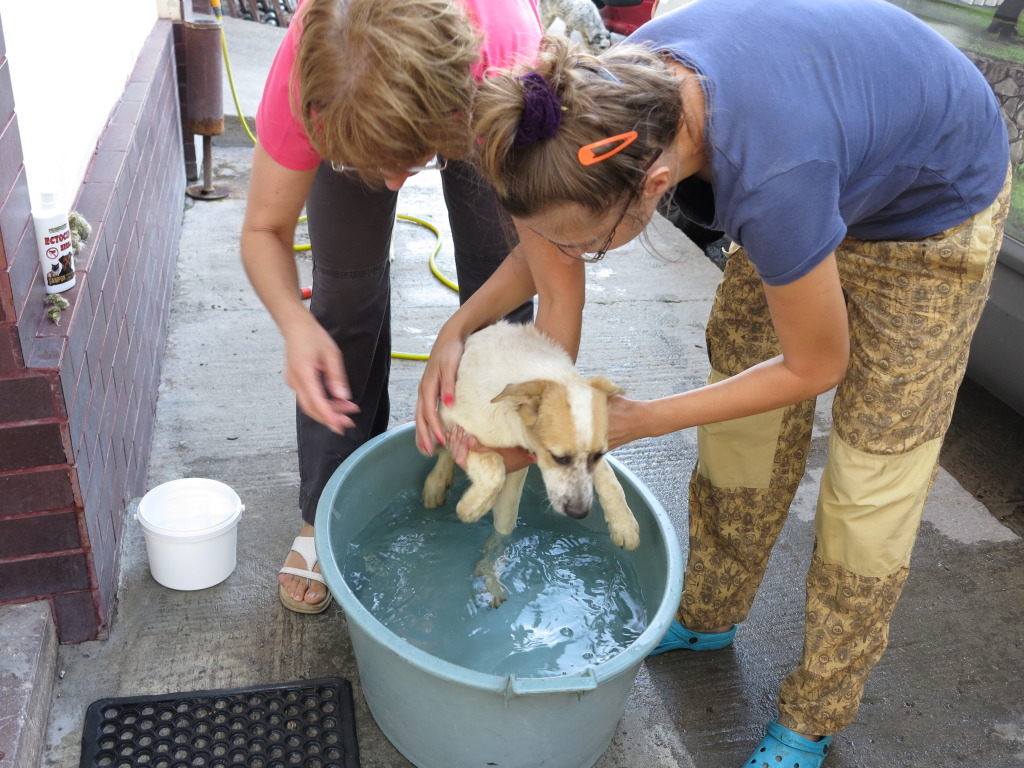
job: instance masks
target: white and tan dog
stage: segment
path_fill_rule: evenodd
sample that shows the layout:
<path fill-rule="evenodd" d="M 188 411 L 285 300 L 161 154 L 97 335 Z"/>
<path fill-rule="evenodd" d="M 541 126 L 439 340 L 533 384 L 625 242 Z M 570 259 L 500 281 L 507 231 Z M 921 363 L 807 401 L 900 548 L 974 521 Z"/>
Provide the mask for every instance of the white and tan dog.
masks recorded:
<path fill-rule="evenodd" d="M 608 399 L 622 391 L 605 377 L 582 378 L 563 349 L 533 326 L 500 322 L 474 333 L 467 341 L 458 372 L 454 405 L 439 409 L 445 427 L 460 426 L 482 444 L 494 448 L 524 447 L 535 454 L 553 510 L 576 519 L 588 515 L 596 487 L 613 543 L 630 551 L 639 546 L 639 528 L 611 466 L 603 459 L 607 448 Z M 517 519 L 520 499 L 527 468 L 506 476 L 502 455 L 492 451 L 470 452 L 465 468 L 471 484 L 457 504 L 457 516 L 466 523 L 478 520 L 493 508 L 495 530 L 502 535 L 513 532 Z M 452 479 L 454 463 L 449 452 L 442 448 L 437 462 L 423 488 L 423 504 L 431 509 L 443 503 Z"/>

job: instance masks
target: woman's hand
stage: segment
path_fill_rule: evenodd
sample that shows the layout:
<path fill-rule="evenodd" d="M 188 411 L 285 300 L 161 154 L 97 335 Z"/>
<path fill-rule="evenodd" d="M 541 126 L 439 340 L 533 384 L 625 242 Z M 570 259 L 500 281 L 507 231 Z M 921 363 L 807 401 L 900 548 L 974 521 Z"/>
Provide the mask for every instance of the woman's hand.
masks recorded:
<path fill-rule="evenodd" d="M 286 383 L 295 391 L 299 407 L 305 414 L 339 434 L 355 425 L 350 416 L 360 410 L 351 400 L 351 395 L 341 353 L 333 340 L 312 315 L 307 313 L 304 319 L 293 321 L 292 325 L 284 331 L 286 368 L 284 375 Z"/>
<path fill-rule="evenodd" d="M 490 448 L 483 445 L 473 436 L 457 425 L 445 433 L 445 445 L 455 461 L 461 468 L 466 469 L 466 461 L 470 452 L 494 451 L 503 456 L 506 473 L 511 473 L 528 466 L 536 461 L 536 456 L 524 448 Z"/>
<path fill-rule="evenodd" d="M 643 401 L 632 400 L 620 395 L 610 399 L 608 405 L 608 451 L 642 438 L 652 436 L 646 432 L 642 424 L 642 417 L 647 403 Z"/>
<path fill-rule="evenodd" d="M 465 338 L 446 324 L 439 334 L 432 349 L 419 385 L 415 417 L 416 423 L 416 438 L 418 450 L 427 455 L 432 454 L 437 444 L 445 445 L 444 428 L 438 412 L 438 403 L 443 402 L 448 405 L 453 404 L 457 371 L 464 349 Z"/>

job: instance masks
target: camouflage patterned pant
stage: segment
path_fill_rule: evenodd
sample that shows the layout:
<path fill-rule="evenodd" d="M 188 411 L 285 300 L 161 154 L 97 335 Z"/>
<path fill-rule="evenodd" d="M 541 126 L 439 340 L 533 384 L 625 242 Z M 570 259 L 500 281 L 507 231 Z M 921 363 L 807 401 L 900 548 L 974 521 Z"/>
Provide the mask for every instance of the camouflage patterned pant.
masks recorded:
<path fill-rule="evenodd" d="M 838 732 L 855 717 L 868 676 L 886 648 L 889 622 L 904 583 L 925 500 L 936 473 L 939 451 L 966 366 L 969 344 L 985 302 L 1009 204 L 1009 179 L 994 205 L 961 225 L 919 242 L 877 242 L 847 238 L 836 251 L 850 322 L 851 360 L 835 397 L 827 463 L 822 477 L 815 522 L 816 542 L 807 579 L 805 640 L 800 664 L 783 683 L 779 696 L 780 724 L 797 732 L 823 735 Z M 678 618 L 686 627 L 703 631 L 741 621 L 748 613 L 805 468 L 814 411 L 814 400 L 765 414 L 709 425 L 698 430 L 699 458 L 690 485 L 689 557 Z M 780 353 L 760 281 L 743 249 L 733 246 L 706 328 L 713 382 L 731 376 Z"/>

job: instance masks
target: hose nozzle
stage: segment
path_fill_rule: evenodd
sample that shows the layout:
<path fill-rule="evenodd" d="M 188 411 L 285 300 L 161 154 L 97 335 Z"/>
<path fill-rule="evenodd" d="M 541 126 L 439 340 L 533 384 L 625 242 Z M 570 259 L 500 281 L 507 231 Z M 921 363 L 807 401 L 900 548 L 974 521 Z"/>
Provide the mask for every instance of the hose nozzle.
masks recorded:
<path fill-rule="evenodd" d="M 216 17 L 219 21 L 222 20 L 222 12 L 220 2 L 220 0 L 210 0 L 213 12 Z"/>

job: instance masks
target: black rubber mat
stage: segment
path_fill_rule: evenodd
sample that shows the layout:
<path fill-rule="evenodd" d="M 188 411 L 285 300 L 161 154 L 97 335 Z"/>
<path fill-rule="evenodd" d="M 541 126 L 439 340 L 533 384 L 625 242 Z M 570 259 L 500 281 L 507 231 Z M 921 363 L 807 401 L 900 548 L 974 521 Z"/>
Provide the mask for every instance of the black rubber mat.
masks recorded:
<path fill-rule="evenodd" d="M 83 733 L 80 768 L 359 768 L 351 684 L 339 677 L 241 688 L 98 700 L 88 707 Z"/>

